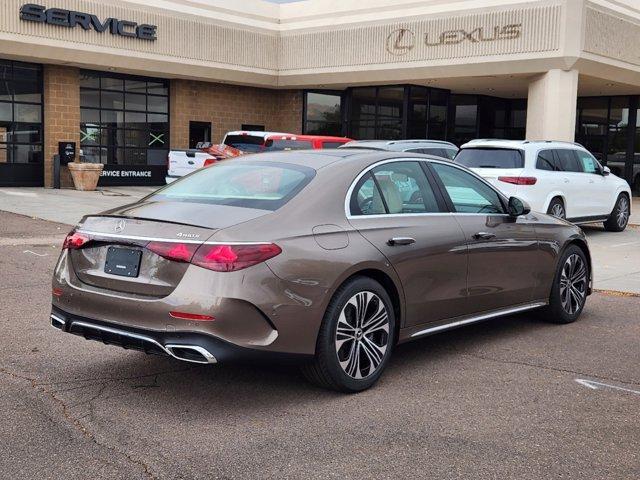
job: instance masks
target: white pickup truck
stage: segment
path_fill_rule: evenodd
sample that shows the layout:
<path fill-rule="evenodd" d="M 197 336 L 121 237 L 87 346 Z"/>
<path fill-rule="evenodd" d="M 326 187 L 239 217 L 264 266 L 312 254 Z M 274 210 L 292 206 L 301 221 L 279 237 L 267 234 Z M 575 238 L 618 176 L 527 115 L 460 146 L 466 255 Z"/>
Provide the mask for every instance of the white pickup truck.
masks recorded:
<path fill-rule="evenodd" d="M 265 151 L 267 141 L 270 137 L 277 136 L 288 137 L 292 134 L 274 132 L 252 131 L 234 131 L 228 132 L 220 145 L 213 145 L 209 143 L 198 144 L 196 149 L 190 150 L 171 150 L 168 157 L 168 172 L 165 182 L 170 183 L 198 169 L 221 160 L 234 157 L 246 153 L 254 153 Z"/>
<path fill-rule="evenodd" d="M 208 144 L 198 144 L 198 148 L 190 150 L 173 150 L 169 152 L 168 159 L 168 172 L 166 178 L 166 183 L 168 184 L 189 173 L 217 161 L 215 157 L 204 150 L 212 145 Z"/>

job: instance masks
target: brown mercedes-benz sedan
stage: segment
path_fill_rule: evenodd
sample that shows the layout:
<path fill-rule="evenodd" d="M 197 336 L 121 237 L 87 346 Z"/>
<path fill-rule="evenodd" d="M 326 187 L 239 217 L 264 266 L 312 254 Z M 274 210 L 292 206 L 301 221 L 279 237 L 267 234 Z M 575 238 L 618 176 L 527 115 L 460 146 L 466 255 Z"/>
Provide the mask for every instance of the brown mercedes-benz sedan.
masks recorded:
<path fill-rule="evenodd" d="M 533 212 L 517 198 L 508 199 L 469 169 L 432 157 L 401 152 L 339 151 L 266 153 L 223 162 L 191 174 L 132 205 L 84 218 L 66 239 L 54 274 L 52 324 L 58 329 L 90 339 L 197 363 L 221 363 L 237 358 L 286 355 L 299 359 L 308 378 L 321 385 L 346 392 L 360 391 L 377 382 L 396 344 L 441 331 L 504 315 L 535 309 L 551 322 L 568 323 L 578 319 L 591 288 L 591 262 L 586 240 L 580 228 L 548 215 Z"/>

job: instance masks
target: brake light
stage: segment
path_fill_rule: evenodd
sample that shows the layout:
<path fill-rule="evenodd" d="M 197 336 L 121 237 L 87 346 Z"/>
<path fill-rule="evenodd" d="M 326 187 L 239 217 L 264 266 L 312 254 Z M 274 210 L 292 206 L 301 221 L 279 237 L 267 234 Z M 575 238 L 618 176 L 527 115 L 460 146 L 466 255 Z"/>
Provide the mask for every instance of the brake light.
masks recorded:
<path fill-rule="evenodd" d="M 518 185 L 534 185 L 537 181 L 537 177 L 519 177 L 499 176 L 498 180 L 503 182 Z"/>
<path fill-rule="evenodd" d="M 217 162 L 217 159 L 213 158 L 207 158 L 206 160 L 205 158 L 204 165 L 202 166 L 206 167 L 211 165 Z"/>
<path fill-rule="evenodd" d="M 152 241 L 146 247 L 147 249 L 166 259 L 179 262 L 190 262 L 198 247 L 197 244 Z"/>
<path fill-rule="evenodd" d="M 68 234 L 63 243 L 63 250 L 66 249 L 74 250 L 82 248 L 85 245 L 91 240 L 89 236 L 84 235 L 75 231 L 73 231 Z"/>
<path fill-rule="evenodd" d="M 211 270 L 221 272 L 237 271 L 263 262 L 280 254 L 282 250 L 276 244 L 245 244 L 241 245 L 225 244 L 208 245 L 206 244 L 199 247 L 190 263 Z"/>

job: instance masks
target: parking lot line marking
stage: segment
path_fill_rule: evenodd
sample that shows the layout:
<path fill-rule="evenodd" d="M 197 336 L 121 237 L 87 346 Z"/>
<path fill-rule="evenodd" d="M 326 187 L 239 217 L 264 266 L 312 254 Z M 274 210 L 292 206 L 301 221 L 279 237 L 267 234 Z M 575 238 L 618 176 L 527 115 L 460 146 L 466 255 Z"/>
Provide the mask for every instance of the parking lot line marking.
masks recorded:
<path fill-rule="evenodd" d="M 41 254 L 34 252 L 30 250 L 26 250 L 22 252 L 25 253 L 32 254 L 37 256 L 42 257 L 48 256 L 48 254 Z"/>
<path fill-rule="evenodd" d="M 595 390 L 601 388 L 608 388 L 636 394 L 640 395 L 640 391 L 638 391 L 626 388 L 608 384 L 584 379 L 578 379 L 578 378 L 574 380 L 580 384 L 590 389 Z"/>
<path fill-rule="evenodd" d="M 627 242 L 611 245 L 611 248 L 616 248 L 633 245 L 639 245 L 640 243 L 640 242 L 636 241 L 632 242 Z"/>

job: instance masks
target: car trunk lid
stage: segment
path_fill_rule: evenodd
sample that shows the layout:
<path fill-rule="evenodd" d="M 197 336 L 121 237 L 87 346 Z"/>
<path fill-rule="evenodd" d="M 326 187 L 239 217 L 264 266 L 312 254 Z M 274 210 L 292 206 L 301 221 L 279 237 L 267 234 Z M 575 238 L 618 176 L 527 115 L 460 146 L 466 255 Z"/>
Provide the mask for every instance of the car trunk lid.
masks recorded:
<path fill-rule="evenodd" d="M 121 209 L 119 214 L 86 217 L 77 230 L 78 234 L 90 239 L 82 248 L 69 250 L 71 264 L 76 275 L 81 282 L 102 289 L 136 295 L 155 297 L 166 297 L 176 288 L 189 266 L 189 259 L 202 244 L 216 231 L 270 213 L 267 211 L 216 205 L 207 205 L 183 202 L 163 202 L 165 207 L 160 210 L 158 203 L 137 205 Z M 189 218 L 203 225 L 194 225 L 178 222 L 179 218 Z"/>

